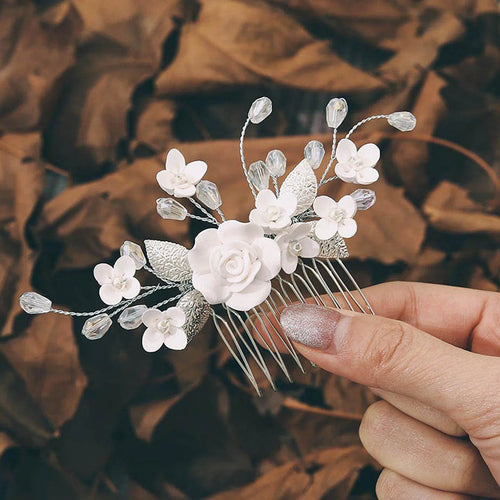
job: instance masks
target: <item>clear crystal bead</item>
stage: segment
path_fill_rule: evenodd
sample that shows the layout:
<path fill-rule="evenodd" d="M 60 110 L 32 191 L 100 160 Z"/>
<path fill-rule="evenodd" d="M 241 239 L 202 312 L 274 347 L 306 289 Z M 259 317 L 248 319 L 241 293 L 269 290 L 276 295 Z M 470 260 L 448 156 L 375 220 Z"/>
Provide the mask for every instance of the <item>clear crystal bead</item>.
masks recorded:
<path fill-rule="evenodd" d="M 137 244 L 133 242 L 129 241 L 125 241 L 120 248 L 120 256 L 129 256 L 134 262 L 137 270 L 141 269 L 146 263 L 146 259 L 143 252 L 142 248 Z"/>
<path fill-rule="evenodd" d="M 367 189 L 361 188 L 363 189 L 358 189 L 351 194 L 351 196 L 356 202 L 358 210 L 367 210 L 375 204 L 376 200 L 376 194 L 373 190 Z"/>
<path fill-rule="evenodd" d="M 222 205 L 222 200 L 218 189 L 215 183 L 207 180 L 203 180 L 198 183 L 196 190 L 196 195 L 199 200 L 210 209 L 214 210 L 218 208 Z"/>
<path fill-rule="evenodd" d="M 325 152 L 324 147 L 322 143 L 316 140 L 311 140 L 306 146 L 304 150 L 304 157 L 305 157 L 312 169 L 317 169 L 320 165 L 323 159 Z"/>
<path fill-rule="evenodd" d="M 19 299 L 21 308 L 28 314 L 41 314 L 49 312 L 52 306 L 52 302 L 47 298 L 35 292 L 30 291 L 23 294 Z"/>
<path fill-rule="evenodd" d="M 266 164 L 262 161 L 258 161 L 251 164 L 248 169 L 248 174 L 251 181 L 254 187 L 259 191 L 267 189 L 269 185 L 270 175 L 269 171 L 267 169 Z"/>
<path fill-rule="evenodd" d="M 84 324 L 82 330 L 83 335 L 90 340 L 96 340 L 102 338 L 109 329 L 112 324 L 112 321 L 108 314 L 103 313 L 96 316 L 89 318 Z"/>
<path fill-rule="evenodd" d="M 326 118 L 328 126 L 332 128 L 338 128 L 344 120 L 347 114 L 348 110 L 348 106 L 346 100 L 343 98 L 332 98 L 329 102 L 326 108 Z"/>
<path fill-rule="evenodd" d="M 252 123 L 257 124 L 261 122 L 271 114 L 272 110 L 272 101 L 267 97 L 262 97 L 255 100 L 252 104 L 250 108 L 248 113 L 248 117 Z"/>
<path fill-rule="evenodd" d="M 176 220 L 184 220 L 188 213 L 186 208 L 180 203 L 176 200 L 172 198 L 160 198 L 156 200 L 157 204 L 157 211 L 160 216 L 165 219 Z"/>
<path fill-rule="evenodd" d="M 416 118 L 411 112 L 405 111 L 401 111 L 399 112 L 395 112 L 390 114 L 387 119 L 389 124 L 399 130 L 403 132 L 410 131 L 414 129 L 416 125 Z"/>
<path fill-rule="evenodd" d="M 142 315 L 147 309 L 147 305 L 138 305 L 127 308 L 119 315 L 118 322 L 122 328 L 126 330 L 130 330 L 134 329 L 138 327 L 142 324 Z"/>
<path fill-rule="evenodd" d="M 279 177 L 285 174 L 286 168 L 286 158 L 282 151 L 278 150 L 272 150 L 267 155 L 265 164 L 267 169 L 271 176 L 275 177 Z"/>

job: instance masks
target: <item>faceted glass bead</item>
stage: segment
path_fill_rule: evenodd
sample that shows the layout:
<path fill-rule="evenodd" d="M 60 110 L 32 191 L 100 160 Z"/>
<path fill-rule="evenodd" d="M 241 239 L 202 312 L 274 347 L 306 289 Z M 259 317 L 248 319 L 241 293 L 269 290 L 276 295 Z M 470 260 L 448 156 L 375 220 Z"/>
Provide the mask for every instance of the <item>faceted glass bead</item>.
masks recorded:
<path fill-rule="evenodd" d="M 285 174 L 286 168 L 286 158 L 284 154 L 279 150 L 272 150 L 267 155 L 265 164 L 267 169 L 271 176 L 275 177 L 279 177 Z"/>
<path fill-rule="evenodd" d="M 401 111 L 399 112 L 395 112 L 390 114 L 387 119 L 389 124 L 399 130 L 403 132 L 410 131 L 414 129 L 416 125 L 416 118 L 411 112 L 405 111 Z"/>
<path fill-rule="evenodd" d="M 206 180 L 201 180 L 198 184 L 196 188 L 196 195 L 199 201 L 200 201 L 209 208 L 213 210 L 219 208 L 222 204 L 222 200 L 216 184 L 210 181 Z"/>
<path fill-rule="evenodd" d="M 248 113 L 248 117 L 252 123 L 257 124 L 261 122 L 271 114 L 272 110 L 272 101 L 267 97 L 262 97 L 255 100 L 252 104 L 250 108 Z"/>
<path fill-rule="evenodd" d="M 186 208 L 180 203 L 176 200 L 172 198 L 160 198 L 156 200 L 157 202 L 157 211 L 160 216 L 165 219 L 174 220 L 184 220 L 188 213 Z"/>
<path fill-rule="evenodd" d="M 323 159 L 325 152 L 324 147 L 322 143 L 316 140 L 311 140 L 306 146 L 304 150 L 304 157 L 305 157 L 312 169 L 317 169 L 320 165 Z"/>
<path fill-rule="evenodd" d="M 89 318 L 84 324 L 82 330 L 83 335 L 90 340 L 96 340 L 102 338 L 109 329 L 112 324 L 112 321 L 108 314 L 103 313 L 96 316 Z"/>
<path fill-rule="evenodd" d="M 260 191 L 268 188 L 269 185 L 270 175 L 265 163 L 262 161 L 258 161 L 251 164 L 248 169 L 249 178 L 256 189 Z"/>
<path fill-rule="evenodd" d="M 20 306 L 26 313 L 31 314 L 41 314 L 49 312 L 52 306 L 52 302 L 47 298 L 35 292 L 25 292 L 20 298 Z"/>
<path fill-rule="evenodd" d="M 332 98 L 329 102 L 326 108 L 326 120 L 329 127 L 334 128 L 338 128 L 344 120 L 347 114 L 348 110 L 348 106 L 346 100 L 343 98 Z"/>
<path fill-rule="evenodd" d="M 138 327 L 142 324 L 142 315 L 147 309 L 147 305 L 138 305 L 127 308 L 119 315 L 118 322 L 122 328 L 126 330 L 130 330 L 134 329 Z"/>
<path fill-rule="evenodd" d="M 376 200 L 376 193 L 372 190 L 362 188 L 364 189 L 358 189 L 351 194 L 351 196 L 356 202 L 358 210 L 367 210 L 375 204 Z"/>
<path fill-rule="evenodd" d="M 143 252 L 142 248 L 137 244 L 133 242 L 129 241 L 125 241 L 120 248 L 120 256 L 126 256 L 124 255 L 131 257 L 135 264 L 137 270 L 141 269 L 146 263 L 146 259 Z"/>

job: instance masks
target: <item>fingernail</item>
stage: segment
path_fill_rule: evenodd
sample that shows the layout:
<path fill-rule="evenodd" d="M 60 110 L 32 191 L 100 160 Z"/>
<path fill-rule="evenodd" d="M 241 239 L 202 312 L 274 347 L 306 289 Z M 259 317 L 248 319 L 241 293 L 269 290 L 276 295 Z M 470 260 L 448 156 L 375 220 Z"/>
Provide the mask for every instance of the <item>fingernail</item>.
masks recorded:
<path fill-rule="evenodd" d="M 309 347 L 321 350 L 335 350 L 335 344 L 334 340 L 335 330 L 339 322 L 343 317 L 337 310 L 310 304 L 294 304 L 283 310 L 280 319 L 281 326 L 283 331 L 292 341 L 297 342 Z"/>

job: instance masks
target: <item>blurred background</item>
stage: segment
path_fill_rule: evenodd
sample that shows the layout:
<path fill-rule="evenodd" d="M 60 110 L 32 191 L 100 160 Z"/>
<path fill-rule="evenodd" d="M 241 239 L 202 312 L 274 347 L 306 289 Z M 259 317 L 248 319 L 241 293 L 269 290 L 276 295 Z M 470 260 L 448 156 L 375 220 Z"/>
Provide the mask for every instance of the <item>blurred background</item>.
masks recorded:
<path fill-rule="evenodd" d="M 350 110 L 341 132 L 368 115 L 409 109 L 418 117 L 417 129 L 403 136 L 381 120 L 372 122 L 353 136 L 356 143 L 377 142 L 382 149 L 376 206 L 358 217 L 359 232 L 349 243 L 349 266 L 361 285 L 404 279 L 495 290 L 500 286 L 500 185 L 498 179 L 498 14 L 496 0 L 118 0 L 1 0 L 0 13 L 0 499 L 185 499 L 190 498 L 235 499 L 373 499 L 378 467 L 362 449 L 356 433 L 364 409 L 374 399 L 369 391 L 348 381 L 310 368 L 306 375 L 293 372 L 294 384 L 288 384 L 276 374 L 280 391 L 274 393 L 262 379 L 263 398 L 256 398 L 209 326 L 182 352 L 143 353 L 140 331 L 127 332 L 113 327 L 101 341 L 92 342 L 81 336 L 82 321 L 58 315 L 28 316 L 20 311 L 18 296 L 35 288 L 60 307 L 78 311 L 101 307 L 91 269 L 96 263 L 113 261 L 123 240 L 170 239 L 189 246 L 199 228 L 186 222 L 164 221 L 156 214 L 155 199 L 163 195 L 154 178 L 170 146 L 179 145 L 188 160 L 203 159 L 210 165 L 207 177 L 220 185 L 226 215 L 244 220 L 253 204 L 240 170 L 237 141 L 251 101 L 265 94 L 273 99 L 274 112 L 262 125 L 249 127 L 248 162 L 264 159 L 269 149 L 283 149 L 292 168 L 302 157 L 304 145 L 313 138 L 323 141 L 328 155 L 331 141 L 325 122 L 325 107 L 331 97 L 346 97 Z M 335 196 L 339 187 L 330 182 L 328 194 Z"/>

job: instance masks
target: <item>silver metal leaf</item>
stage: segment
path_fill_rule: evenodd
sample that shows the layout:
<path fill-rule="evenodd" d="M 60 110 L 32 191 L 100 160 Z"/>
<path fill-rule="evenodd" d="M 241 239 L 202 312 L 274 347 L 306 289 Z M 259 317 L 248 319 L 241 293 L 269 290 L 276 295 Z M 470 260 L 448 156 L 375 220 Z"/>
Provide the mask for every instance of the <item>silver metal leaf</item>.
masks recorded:
<path fill-rule="evenodd" d="M 313 170 L 308 161 L 304 159 L 295 167 L 285 179 L 281 185 L 280 192 L 288 192 L 294 194 L 297 198 L 297 208 L 293 215 L 297 215 L 310 208 L 317 194 L 317 180 Z"/>
<path fill-rule="evenodd" d="M 317 257 L 320 258 L 335 259 L 339 258 L 344 259 L 350 256 L 344 239 L 337 234 L 329 240 L 322 240 L 318 239 L 315 235 L 314 230 L 316 223 L 312 223 L 310 237 L 316 241 L 320 244 L 320 252 Z"/>
<path fill-rule="evenodd" d="M 183 328 L 187 336 L 189 342 L 203 327 L 209 318 L 211 309 L 210 306 L 201 293 L 196 290 L 192 290 L 186 294 L 178 301 L 177 306 L 183 310 L 186 316 L 186 321 Z"/>
<path fill-rule="evenodd" d="M 172 242 L 153 240 L 145 240 L 145 244 L 147 256 L 150 264 L 153 269 L 160 278 L 176 282 L 190 281 L 193 273 L 188 262 L 188 250 L 181 245 Z"/>

